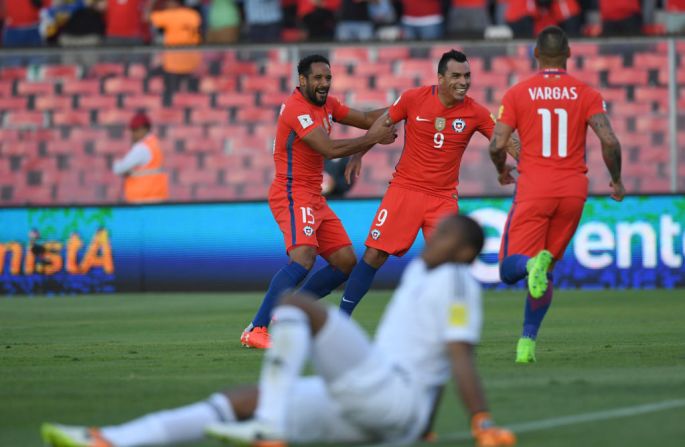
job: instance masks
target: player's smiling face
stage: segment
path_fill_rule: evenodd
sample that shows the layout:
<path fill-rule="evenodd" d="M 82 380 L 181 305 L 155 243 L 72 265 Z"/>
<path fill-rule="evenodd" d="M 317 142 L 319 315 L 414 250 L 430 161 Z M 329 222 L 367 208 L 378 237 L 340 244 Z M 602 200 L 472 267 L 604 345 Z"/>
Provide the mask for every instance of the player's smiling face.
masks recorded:
<path fill-rule="evenodd" d="M 301 91 L 309 101 L 318 106 L 323 106 L 326 102 L 332 79 L 332 76 L 330 68 L 326 63 L 321 62 L 317 62 L 311 64 L 311 71 L 308 76 L 300 75 L 299 79 Z"/>
<path fill-rule="evenodd" d="M 444 74 L 438 74 L 438 81 L 440 90 L 445 99 L 455 101 L 463 101 L 471 84 L 471 76 L 470 67 L 468 62 L 458 62 L 452 59 L 447 64 L 446 69 Z"/>

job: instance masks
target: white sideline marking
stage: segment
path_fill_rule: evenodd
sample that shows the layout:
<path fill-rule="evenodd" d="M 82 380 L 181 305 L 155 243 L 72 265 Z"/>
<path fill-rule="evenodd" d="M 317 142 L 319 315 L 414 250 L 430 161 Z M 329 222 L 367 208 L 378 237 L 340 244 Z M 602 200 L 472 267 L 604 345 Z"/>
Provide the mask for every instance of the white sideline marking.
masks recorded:
<path fill-rule="evenodd" d="M 580 414 L 527 422 L 516 423 L 503 425 L 517 434 L 549 429 L 589 422 L 593 422 L 634 416 L 662 411 L 676 408 L 685 407 L 685 399 L 676 399 L 633 406 Z M 459 432 L 443 435 L 439 435 L 437 444 L 446 441 L 460 441 L 472 439 L 470 433 L 466 432 Z"/>

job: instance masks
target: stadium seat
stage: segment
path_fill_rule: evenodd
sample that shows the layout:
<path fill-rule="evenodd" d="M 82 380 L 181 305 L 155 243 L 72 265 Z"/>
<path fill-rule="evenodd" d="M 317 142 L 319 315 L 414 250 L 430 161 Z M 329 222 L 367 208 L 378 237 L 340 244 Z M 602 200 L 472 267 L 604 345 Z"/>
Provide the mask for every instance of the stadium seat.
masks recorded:
<path fill-rule="evenodd" d="M 272 93 L 261 93 L 259 101 L 259 105 L 263 107 L 278 107 L 280 110 L 280 107 L 287 99 L 292 93 L 286 92 L 274 92 Z"/>
<path fill-rule="evenodd" d="M 43 81 L 36 82 L 28 81 L 19 81 L 17 84 L 17 93 L 21 95 L 51 95 L 55 93 L 55 82 Z"/>
<path fill-rule="evenodd" d="M 5 80 L 22 80 L 27 78 L 27 67 L 4 67 L 0 69 L 0 79 Z"/>
<path fill-rule="evenodd" d="M 362 47 L 336 47 L 331 49 L 330 59 L 336 63 L 349 63 L 355 65 L 363 64 L 369 61 L 369 50 Z"/>
<path fill-rule="evenodd" d="M 200 92 L 207 93 L 222 93 L 235 91 L 237 84 L 236 77 L 203 77 L 200 81 L 199 88 Z"/>
<path fill-rule="evenodd" d="M 90 67 L 87 72 L 88 77 L 97 78 L 103 78 L 109 76 L 116 76 L 123 77 L 125 74 L 125 66 L 121 63 L 98 63 Z"/>
<path fill-rule="evenodd" d="M 53 112 L 53 118 L 52 123 L 56 126 L 87 126 L 91 124 L 91 113 L 87 110 L 64 110 L 60 111 Z"/>
<path fill-rule="evenodd" d="M 42 79 L 51 81 L 56 79 L 67 80 L 72 80 L 80 78 L 83 71 L 82 67 L 78 65 L 41 65 L 39 72 L 39 78 Z"/>
<path fill-rule="evenodd" d="M 203 109 L 191 109 L 190 115 L 190 119 L 189 123 L 196 125 L 199 124 L 224 124 L 228 122 L 228 115 L 227 111 L 219 109 L 213 109 L 205 108 Z"/>
<path fill-rule="evenodd" d="M 278 77 L 247 75 L 240 76 L 241 91 L 246 92 L 263 92 L 268 94 L 271 93 L 284 91 L 283 85 L 285 84 L 284 79 Z"/>
<path fill-rule="evenodd" d="M 22 127 L 43 127 L 46 123 L 46 118 L 43 112 L 37 111 L 32 111 L 16 110 L 11 112 L 5 112 L 3 115 L 3 126 Z"/>
<path fill-rule="evenodd" d="M 245 93 L 230 92 L 224 93 L 217 94 L 216 99 L 216 107 L 247 107 L 254 106 L 256 102 L 256 96 L 252 93 Z"/>
<path fill-rule="evenodd" d="M 183 110 L 171 108 L 161 108 L 156 111 L 154 116 L 152 118 L 156 124 L 165 125 L 176 125 L 185 124 L 185 114 Z M 133 112 L 129 112 L 129 118 L 132 113 Z"/>
<path fill-rule="evenodd" d="M 28 105 L 28 97 L 24 96 L 11 96 L 9 97 L 0 97 L 0 111 L 11 110 L 23 110 L 27 109 Z"/>
<path fill-rule="evenodd" d="M 62 93 L 65 94 L 96 95 L 100 94 L 101 88 L 101 81 L 98 79 L 80 79 L 76 80 L 65 80 L 62 84 Z"/>
<path fill-rule="evenodd" d="M 14 81 L 10 80 L 0 80 L 0 97 L 7 97 L 12 95 Z"/>
<path fill-rule="evenodd" d="M 204 94 L 188 93 L 184 93 L 180 92 L 175 94 L 172 100 L 172 106 L 184 108 L 184 107 L 191 108 L 205 108 L 209 107 L 209 97 Z"/>
<path fill-rule="evenodd" d="M 647 85 L 648 81 L 648 73 L 646 70 L 637 68 L 627 68 L 617 69 L 609 71 L 608 80 L 610 85 Z"/>
<path fill-rule="evenodd" d="M 236 76 L 241 75 L 259 75 L 259 70 L 255 62 L 239 61 L 237 60 L 230 63 L 224 63 L 222 67 L 221 76 L 228 76 L 232 75 Z"/>
<path fill-rule="evenodd" d="M 73 101 L 71 96 L 66 96 L 62 95 L 58 96 L 54 95 L 38 95 L 35 99 L 34 106 L 36 110 L 56 110 L 54 109 L 62 110 L 71 109 Z"/>
<path fill-rule="evenodd" d="M 238 109 L 236 116 L 238 122 L 249 123 L 260 122 L 275 123 L 277 115 L 275 108 L 270 108 L 246 107 Z"/>
<path fill-rule="evenodd" d="M 392 99 L 388 97 L 388 92 L 372 90 L 358 90 L 360 91 L 355 91 L 350 94 L 350 104 L 359 108 L 380 107 L 387 107 Z"/>
<path fill-rule="evenodd" d="M 100 125 L 118 125 L 122 126 L 127 125 L 130 119 L 131 119 L 132 113 L 128 111 L 114 108 L 109 108 L 107 109 L 101 109 L 97 110 L 96 123 Z"/>
<path fill-rule="evenodd" d="M 78 107 L 81 109 L 85 109 L 104 110 L 111 109 L 117 107 L 117 98 L 114 96 L 105 96 L 95 95 L 93 96 L 90 95 L 86 96 L 78 96 Z"/>
<path fill-rule="evenodd" d="M 399 90 L 400 92 L 410 88 L 416 87 L 419 85 L 416 78 L 412 76 L 405 76 L 389 74 L 375 76 L 375 88 L 382 90 L 391 89 Z"/>
<path fill-rule="evenodd" d="M 368 62 L 360 64 L 354 66 L 353 71 L 354 76 L 369 76 L 390 75 L 392 72 L 392 64 L 385 62 Z M 333 72 L 334 77 L 337 72 Z"/>
<path fill-rule="evenodd" d="M 130 79 L 123 77 L 115 77 L 104 80 L 104 92 L 107 94 L 133 94 L 137 95 L 143 93 L 142 81 L 139 79 Z"/>
<path fill-rule="evenodd" d="M 265 75 L 269 77 L 274 76 L 279 77 L 283 77 L 287 79 L 291 77 L 296 73 L 297 67 L 289 62 L 277 62 L 273 61 L 265 64 Z"/>
<path fill-rule="evenodd" d="M 410 49 L 405 45 L 400 46 L 380 47 L 376 49 L 376 60 L 379 61 L 391 62 L 408 59 L 410 56 Z"/>
<path fill-rule="evenodd" d="M 160 95 L 144 94 L 138 95 L 127 95 L 123 96 L 123 107 L 131 110 L 136 109 L 143 109 L 148 111 L 148 113 L 154 114 L 158 109 L 162 108 L 162 99 Z"/>
<path fill-rule="evenodd" d="M 432 60 L 412 59 L 408 59 L 406 60 L 401 60 L 396 63 L 394 73 L 403 75 L 404 76 L 414 76 L 423 79 L 436 79 L 437 75 L 437 68 Z"/>

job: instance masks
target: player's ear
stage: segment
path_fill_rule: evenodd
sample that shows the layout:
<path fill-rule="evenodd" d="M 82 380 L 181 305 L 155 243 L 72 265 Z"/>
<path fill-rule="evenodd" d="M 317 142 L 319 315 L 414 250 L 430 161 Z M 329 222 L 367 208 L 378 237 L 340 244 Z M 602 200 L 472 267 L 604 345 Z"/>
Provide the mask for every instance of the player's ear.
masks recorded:
<path fill-rule="evenodd" d="M 537 60 L 539 57 L 539 50 L 537 46 L 537 44 L 534 48 L 534 56 Z"/>

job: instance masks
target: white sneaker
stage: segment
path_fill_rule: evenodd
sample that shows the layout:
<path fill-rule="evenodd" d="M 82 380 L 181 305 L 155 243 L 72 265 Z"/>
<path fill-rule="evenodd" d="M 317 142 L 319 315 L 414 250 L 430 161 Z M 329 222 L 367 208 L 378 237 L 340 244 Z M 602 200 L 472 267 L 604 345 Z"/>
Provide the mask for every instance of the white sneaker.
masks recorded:
<path fill-rule="evenodd" d="M 205 429 L 205 433 L 208 437 L 240 446 L 265 447 L 284 447 L 288 444 L 283 440 L 284 436 L 269 423 L 255 419 L 251 419 L 243 422 L 225 423 L 217 423 L 208 425 Z"/>

